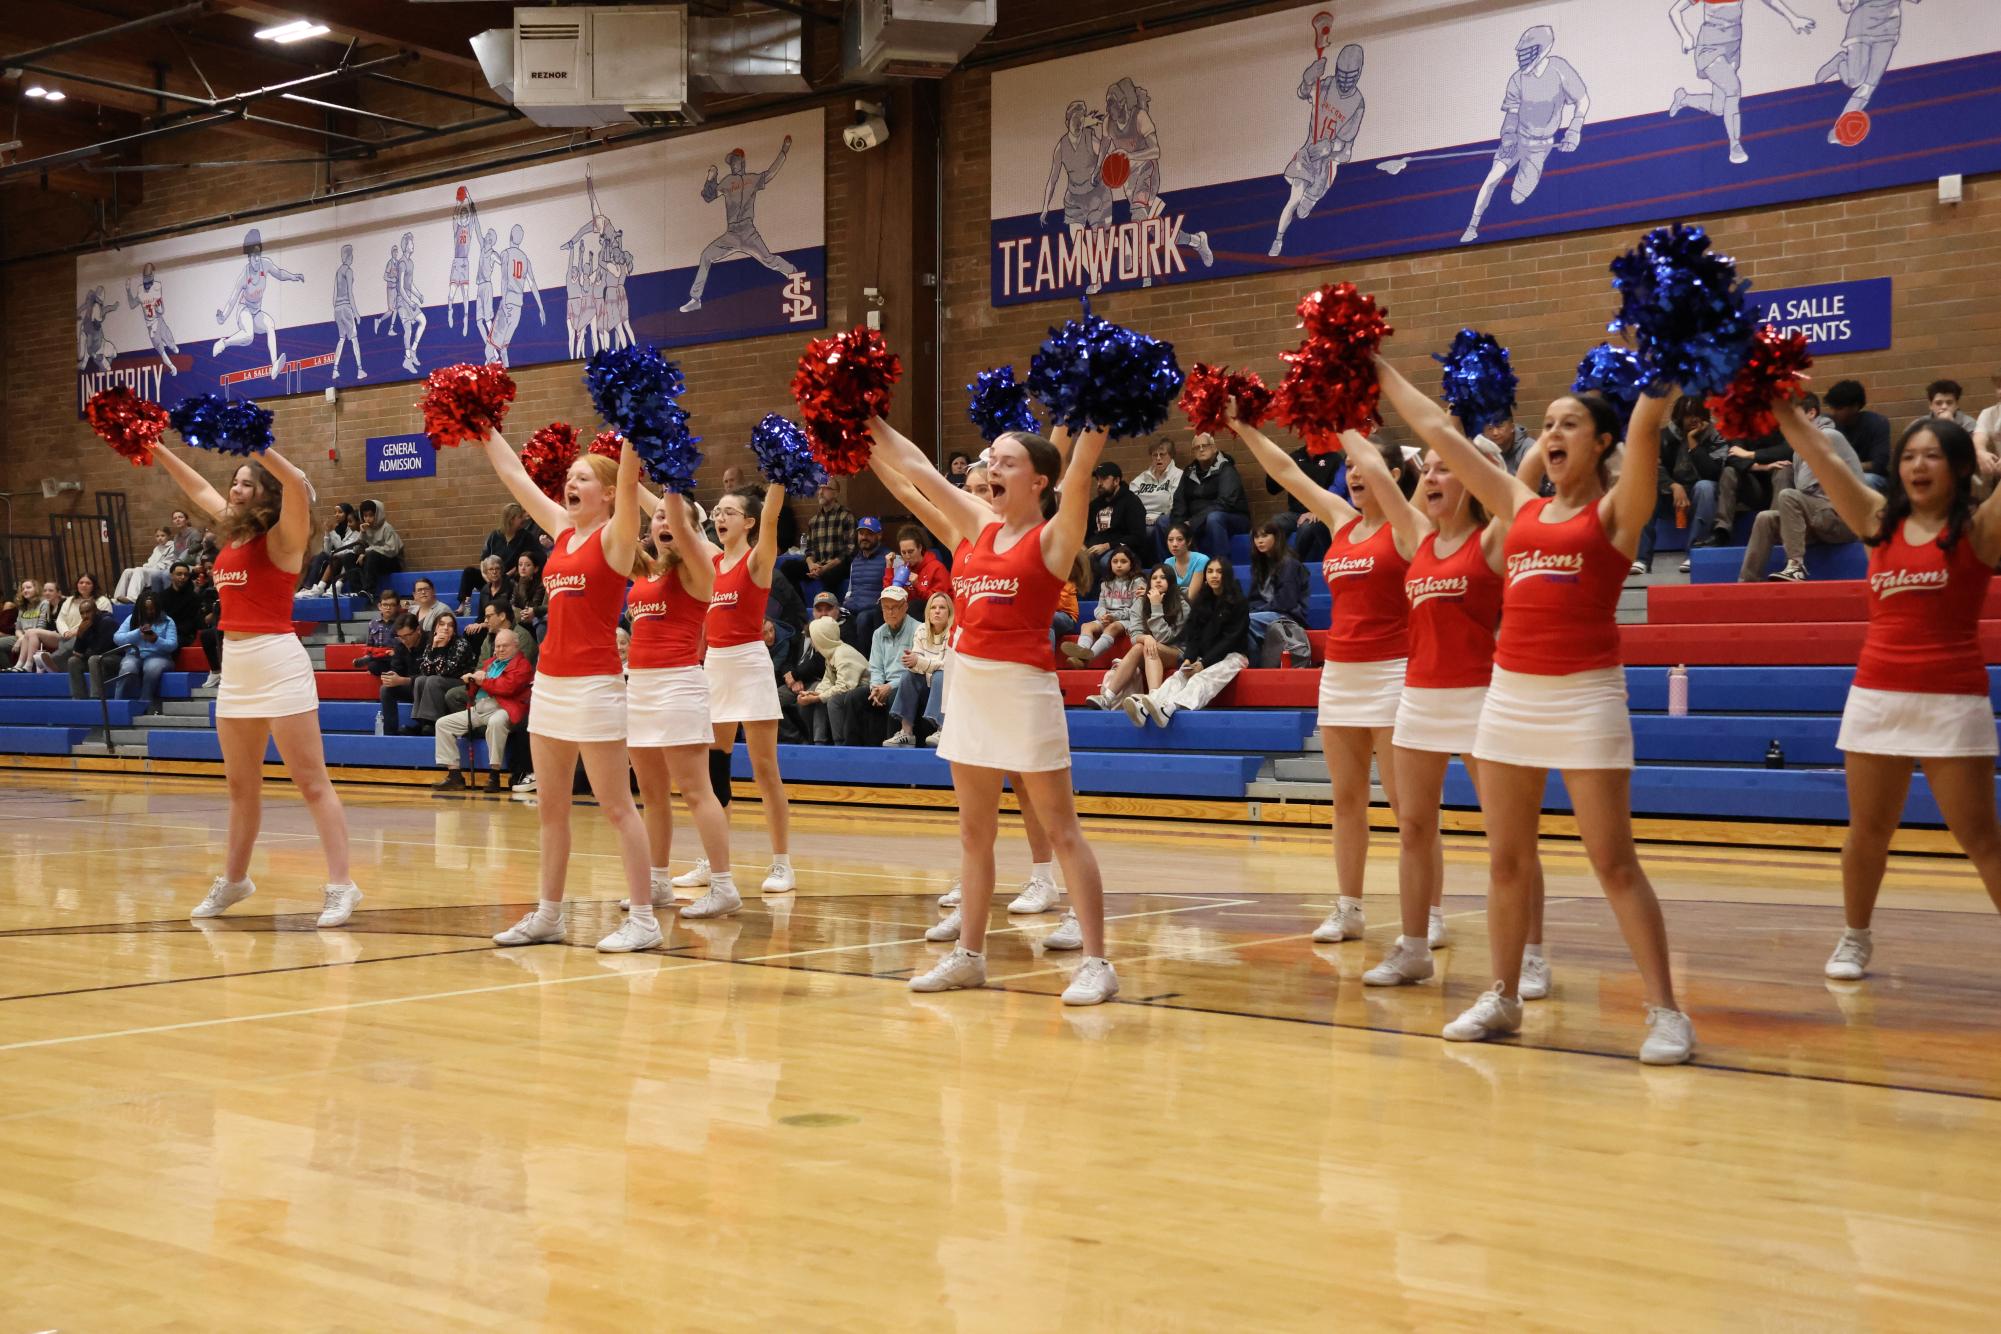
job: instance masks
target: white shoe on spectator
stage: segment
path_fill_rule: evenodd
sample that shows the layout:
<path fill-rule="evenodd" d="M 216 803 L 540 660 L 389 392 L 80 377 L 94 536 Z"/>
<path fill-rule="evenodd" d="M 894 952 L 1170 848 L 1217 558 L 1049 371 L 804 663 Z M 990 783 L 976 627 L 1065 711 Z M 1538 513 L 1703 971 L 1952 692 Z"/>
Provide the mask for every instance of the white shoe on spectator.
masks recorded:
<path fill-rule="evenodd" d="M 1629 577 L 1639 577 L 1650 573 L 1650 565 L 1636 560 L 1631 563 L 1629 570 Z"/>
<path fill-rule="evenodd" d="M 537 776 L 531 773 L 511 786 L 510 797 L 515 800 L 529 801 L 535 798 L 537 790 Z"/>
<path fill-rule="evenodd" d="M 1550 966 L 1545 956 L 1539 951 L 1533 954 L 1525 952 L 1522 963 L 1517 993 L 1524 1002 L 1545 999 L 1549 994 L 1551 987 L 1551 977 Z"/>
<path fill-rule="evenodd" d="M 1010 914 L 1024 915 L 1045 913 L 1054 909 L 1060 900 L 1061 892 L 1052 880 L 1033 876 L 1022 885 L 1020 893 L 1009 903 L 1008 910 Z"/>
<path fill-rule="evenodd" d="M 924 747 L 935 748 L 939 745 L 942 739 L 942 730 L 935 730 L 925 737 L 921 743 Z"/>
<path fill-rule="evenodd" d="M 882 744 L 886 748 L 913 747 L 917 744 L 914 733 L 899 731 L 886 738 Z"/>
<path fill-rule="evenodd" d="M 1074 911 L 1066 911 L 1056 929 L 1043 938 L 1042 947 L 1048 951 L 1065 951 L 1081 949 L 1083 945 L 1080 923 Z"/>
<path fill-rule="evenodd" d="M 1150 694 L 1141 698 L 1142 707 L 1154 724 L 1164 728 L 1168 725 L 1173 713 L 1171 706 L 1165 706 L 1158 702 Z"/>
<path fill-rule="evenodd" d="M 1109 960 L 1087 956 L 1060 997 L 1064 1005 L 1085 1006 L 1107 1003 L 1116 997 L 1119 987 L 1117 976 Z"/>
<path fill-rule="evenodd" d="M 1146 725 L 1147 716 L 1140 696 L 1128 696 L 1121 701 L 1119 706 L 1132 722 L 1134 726 L 1142 728 Z"/>
<path fill-rule="evenodd" d="M 1809 578 L 1803 562 L 1789 560 L 1782 569 L 1768 576 L 1768 581 L 1803 582 Z"/>
<path fill-rule="evenodd" d="M 1693 562 L 1689 559 L 1685 559 L 1678 565 L 1678 572 L 1684 574 L 1690 574 Z"/>
<path fill-rule="evenodd" d="M 1651 1065 L 1669 1065 L 1685 1063 L 1693 1056 L 1694 1042 L 1691 1022 L 1684 1013 L 1660 1007 L 1648 1007 L 1647 1024 L 1651 1030 L 1639 1053 L 1640 1062 Z"/>
<path fill-rule="evenodd" d="M 663 937 L 656 920 L 652 923 L 643 923 L 629 917 L 616 931 L 597 942 L 596 950 L 603 953 L 629 953 L 653 949 L 662 943 Z"/>
<path fill-rule="evenodd" d="M 956 908 L 960 906 L 962 899 L 962 893 L 960 881 L 955 880 L 950 890 L 939 898 L 937 902 L 940 908 Z"/>
<path fill-rule="evenodd" d="M 1432 950 L 1449 947 L 1449 935 L 1442 908 L 1434 908 L 1429 911 L 1427 925 L 1427 944 Z"/>
<path fill-rule="evenodd" d="M 342 885 L 329 884 L 325 887 L 323 909 L 315 924 L 322 929 L 339 927 L 347 923 L 356 907 L 362 900 L 363 894 L 353 883 Z"/>
<path fill-rule="evenodd" d="M 1522 1018 L 1522 1001 L 1506 996 L 1499 981 L 1490 990 L 1482 993 L 1475 1003 L 1443 1028 L 1442 1035 L 1450 1041 L 1480 1041 L 1491 1037 L 1515 1033 L 1519 1030 Z"/>
<path fill-rule="evenodd" d="M 912 978 L 908 985 L 910 990 L 921 992 L 937 992 L 984 987 L 986 980 L 985 960 L 983 955 L 970 953 L 961 946 L 955 948 L 928 971 Z"/>
<path fill-rule="evenodd" d="M 232 885 L 222 876 L 216 876 L 206 896 L 191 912 L 191 918 L 200 919 L 218 916 L 235 904 L 251 896 L 255 891 L 254 883 L 247 877 L 239 883 Z"/>
<path fill-rule="evenodd" d="M 742 908 L 742 899 L 732 884 L 710 888 L 709 892 L 693 903 L 681 909 L 680 916 L 684 919 L 697 920 L 732 915 Z"/>
<path fill-rule="evenodd" d="M 925 931 L 924 936 L 927 941 L 938 942 L 956 941 L 960 938 L 962 918 L 959 911 L 955 908 L 948 916 Z"/>
<path fill-rule="evenodd" d="M 1365 917 L 1361 900 L 1345 899 L 1340 900 L 1335 908 L 1312 933 L 1312 940 L 1317 943 L 1337 943 L 1345 940 L 1362 938 L 1365 931 Z"/>
<path fill-rule="evenodd" d="M 783 863 L 774 862 L 761 886 L 761 892 L 766 895 L 783 894 L 793 892 L 797 887 L 793 869 L 788 861 Z"/>
<path fill-rule="evenodd" d="M 494 944 L 502 946 L 515 946 L 535 944 L 560 943 L 564 937 L 564 923 L 560 914 L 553 924 L 544 920 L 538 910 L 532 910 L 512 927 L 493 936 Z"/>
<path fill-rule="evenodd" d="M 1407 985 L 1431 978 L 1436 970 L 1428 949 L 1400 935 L 1391 950 L 1379 964 L 1364 973 L 1363 978 L 1365 985 L 1378 987 Z"/>
<path fill-rule="evenodd" d="M 1844 931 L 1824 969 L 1825 976 L 1831 979 L 1854 981 L 1864 977 L 1872 954 L 1873 944 L 1870 930 L 1849 928 Z"/>
<path fill-rule="evenodd" d="M 671 884 L 676 888 L 704 888 L 710 885 L 711 877 L 711 867 L 705 856 L 697 859 L 689 871 L 672 878 Z"/>
<path fill-rule="evenodd" d="M 220 676 L 219 672 L 212 671 L 207 674 L 202 684 L 202 688 L 209 689 L 220 687 Z"/>

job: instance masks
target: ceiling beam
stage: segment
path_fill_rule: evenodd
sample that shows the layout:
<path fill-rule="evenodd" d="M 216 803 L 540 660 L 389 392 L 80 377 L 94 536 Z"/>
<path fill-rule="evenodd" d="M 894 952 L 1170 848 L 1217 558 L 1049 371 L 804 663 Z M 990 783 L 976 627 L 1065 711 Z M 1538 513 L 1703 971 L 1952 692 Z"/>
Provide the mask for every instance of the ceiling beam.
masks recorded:
<path fill-rule="evenodd" d="M 209 0 L 195 0 L 180 6 L 75 36 L 59 39 L 28 50 L 17 51 L 0 58 L 0 67 L 20 65 L 84 46 L 125 36 L 165 24 L 202 15 L 210 8 Z"/>

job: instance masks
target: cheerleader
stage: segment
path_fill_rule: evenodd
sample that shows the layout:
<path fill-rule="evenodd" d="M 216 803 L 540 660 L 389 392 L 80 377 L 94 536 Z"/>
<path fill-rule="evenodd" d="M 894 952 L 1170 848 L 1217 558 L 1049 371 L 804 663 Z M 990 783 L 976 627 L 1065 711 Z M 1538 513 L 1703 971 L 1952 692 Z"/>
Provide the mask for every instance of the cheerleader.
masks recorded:
<path fill-rule="evenodd" d="M 541 573 L 549 602 L 534 682 L 529 727 L 533 766 L 542 779 L 539 790 L 540 890 L 538 907 L 492 939 L 502 946 L 557 943 L 564 938 L 563 898 L 571 846 L 571 780 L 580 757 L 592 790 L 615 835 L 631 908 L 631 918 L 597 946 L 606 952 L 624 952 L 660 942 L 650 885 L 646 830 L 631 795 L 628 779 L 627 690 L 616 638 L 629 575 L 637 559 L 639 505 L 615 503 L 637 485 L 638 451 L 626 447 L 618 464 L 598 453 L 581 456 L 568 469 L 561 503 L 545 495 L 530 478 L 507 441 L 496 431 L 486 436 L 484 453 L 502 483 L 543 531 L 556 535 Z"/>
<path fill-rule="evenodd" d="M 274 742 L 292 781 L 311 813 L 328 867 L 319 928 L 344 926 L 363 896 L 350 877 L 348 833 L 344 810 L 326 772 L 315 674 L 292 621 L 293 597 L 311 534 L 312 490 L 304 474 L 272 448 L 235 468 L 226 500 L 189 464 L 160 440 L 153 455 L 196 508 L 213 518 L 219 549 L 212 578 L 220 599 L 218 627 L 226 644 L 215 714 L 230 803 L 224 870 L 191 914 L 194 919 L 214 918 L 255 892 L 248 868 L 261 823 L 261 790 L 267 738 Z"/>
<path fill-rule="evenodd" d="M 1675 1002 L 1664 919 L 1633 842 L 1630 801 L 1633 746 L 1616 618 L 1617 603 L 1643 527 L 1653 521 L 1664 397 L 1643 396 L 1633 414 L 1619 481 L 1611 483 L 1608 464 L 1619 443 L 1618 413 L 1598 395 L 1559 397 L 1547 409 L 1538 449 L 1556 495 L 1542 498 L 1451 430 L 1443 409 L 1378 357 L 1379 383 L 1399 413 L 1435 446 L 1487 511 L 1505 524 L 1503 611 L 1492 677 L 1473 742 L 1491 858 L 1488 922 L 1495 985 L 1442 1031 L 1448 1040 L 1473 1041 L 1516 1032 L 1522 1020 L 1521 974 L 1539 878 L 1537 836 L 1548 769 L 1561 771 L 1583 844 L 1642 977 L 1649 1031 L 1638 1056 L 1647 1064 L 1676 1064 L 1690 1059 L 1694 1042 L 1690 1021 Z"/>
<path fill-rule="evenodd" d="M 951 661 L 946 724 L 938 754 L 951 763 L 962 839 L 960 944 L 932 969 L 910 981 L 911 990 L 933 992 L 985 985 L 984 939 L 994 883 L 994 849 L 1003 780 L 1013 776 L 1038 809 L 1077 906 L 1083 960 L 1061 997 L 1070 1005 L 1104 1004 L 1118 994 L 1117 976 L 1105 955 L 1102 886 L 1098 864 L 1082 833 L 1075 808 L 1064 705 L 1051 663 L 1048 632 L 1065 581 L 1082 547 L 1091 489 L 1090 474 L 1107 440 L 1103 431 L 1086 431 L 1077 442 L 1065 471 L 1058 446 L 1034 434 L 1011 432 L 999 437 L 990 451 L 987 503 L 951 484 L 911 442 L 879 419 L 870 420 L 876 461 L 909 479 L 955 530 L 974 537 L 955 565 L 955 589 L 963 583 L 961 633 Z"/>
<path fill-rule="evenodd" d="M 1318 723 L 1332 789 L 1332 831 L 1339 903 L 1311 935 L 1315 943 L 1334 943 L 1364 937 L 1363 894 L 1369 842 L 1370 767 L 1372 754 L 1393 815 L 1398 811 L 1399 788 L 1390 741 L 1404 682 L 1408 641 L 1404 580 L 1421 535 L 1421 519 L 1391 478 L 1404 467 L 1400 448 L 1348 432 L 1350 502 L 1323 488 L 1261 431 L 1233 418 L 1231 424 L 1268 473 L 1334 534 L 1322 567 L 1334 603 L 1319 691 Z M 1443 918 L 1432 900 L 1426 936 L 1433 947 L 1445 945 Z M 1353 465 L 1356 454 L 1377 450 L 1382 467 L 1368 474 Z"/>
<path fill-rule="evenodd" d="M 2001 491 L 1974 505 L 1978 455 L 1966 430 L 1949 419 L 1923 418 L 1905 431 L 1892 455 L 1887 494 L 1878 494 L 1846 466 L 1796 404 L 1774 404 L 1781 430 L 1799 457 L 1811 466 L 1841 519 L 1869 545 L 1869 618 L 1853 684 L 1845 704 L 1837 744 L 1844 753 L 1850 816 L 1842 853 L 1845 929 L 1824 969 L 1829 979 L 1854 980 L 1864 977 L 1872 952 L 1870 922 L 1914 766 L 1922 765 L 1932 796 L 1961 849 L 1970 857 L 1991 899 L 2001 908 L 2001 834 L 1997 834 L 1994 789 L 1996 730 L 1979 630 L 1986 592 L 2001 550 Z"/>

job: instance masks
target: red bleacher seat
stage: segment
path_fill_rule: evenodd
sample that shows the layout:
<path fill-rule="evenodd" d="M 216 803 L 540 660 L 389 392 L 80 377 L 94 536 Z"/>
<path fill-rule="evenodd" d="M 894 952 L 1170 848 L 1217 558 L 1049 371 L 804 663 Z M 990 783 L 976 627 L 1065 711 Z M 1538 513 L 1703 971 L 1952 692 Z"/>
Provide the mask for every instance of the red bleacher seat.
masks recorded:
<path fill-rule="evenodd" d="M 173 664 L 173 671 L 194 671 L 205 672 L 209 670 L 206 657 L 198 646 L 183 647 L 178 650 Z"/>
<path fill-rule="evenodd" d="M 1650 625 L 1747 624 L 1785 624 L 1804 622 L 1864 621 L 1867 617 L 1866 585 L 1860 580 L 1814 581 L 1798 584 L 1767 582 L 1743 584 L 1665 585 L 1647 589 L 1647 616 Z M 2001 585 L 1990 585 L 1983 611 L 1983 619 L 2001 619 Z"/>
<path fill-rule="evenodd" d="M 325 646 L 326 662 L 327 668 L 332 671 L 343 671 L 356 670 L 359 658 L 368 650 L 365 644 L 330 644 Z"/>
<path fill-rule="evenodd" d="M 318 695 L 323 700 L 375 700 L 379 697 L 380 684 L 376 677 L 366 672 L 350 671 L 315 671 Z"/>

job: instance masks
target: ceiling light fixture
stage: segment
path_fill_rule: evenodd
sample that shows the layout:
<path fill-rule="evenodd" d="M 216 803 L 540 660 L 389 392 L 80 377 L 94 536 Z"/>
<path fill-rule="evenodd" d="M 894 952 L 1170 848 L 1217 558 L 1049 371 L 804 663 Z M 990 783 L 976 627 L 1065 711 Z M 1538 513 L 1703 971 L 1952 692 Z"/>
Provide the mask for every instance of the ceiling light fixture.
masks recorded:
<path fill-rule="evenodd" d="M 260 30 L 254 34 L 256 38 L 280 44 L 288 44 L 326 34 L 330 31 L 328 25 L 307 19 L 296 19 L 284 24 Z"/>
<path fill-rule="evenodd" d="M 31 98 L 44 98 L 49 96 L 49 90 L 39 85 L 30 85 L 25 91 L 25 95 Z"/>
<path fill-rule="evenodd" d="M 66 98 L 66 94 L 59 90 L 50 90 L 45 95 L 46 101 L 53 103 L 64 101 Z"/>

